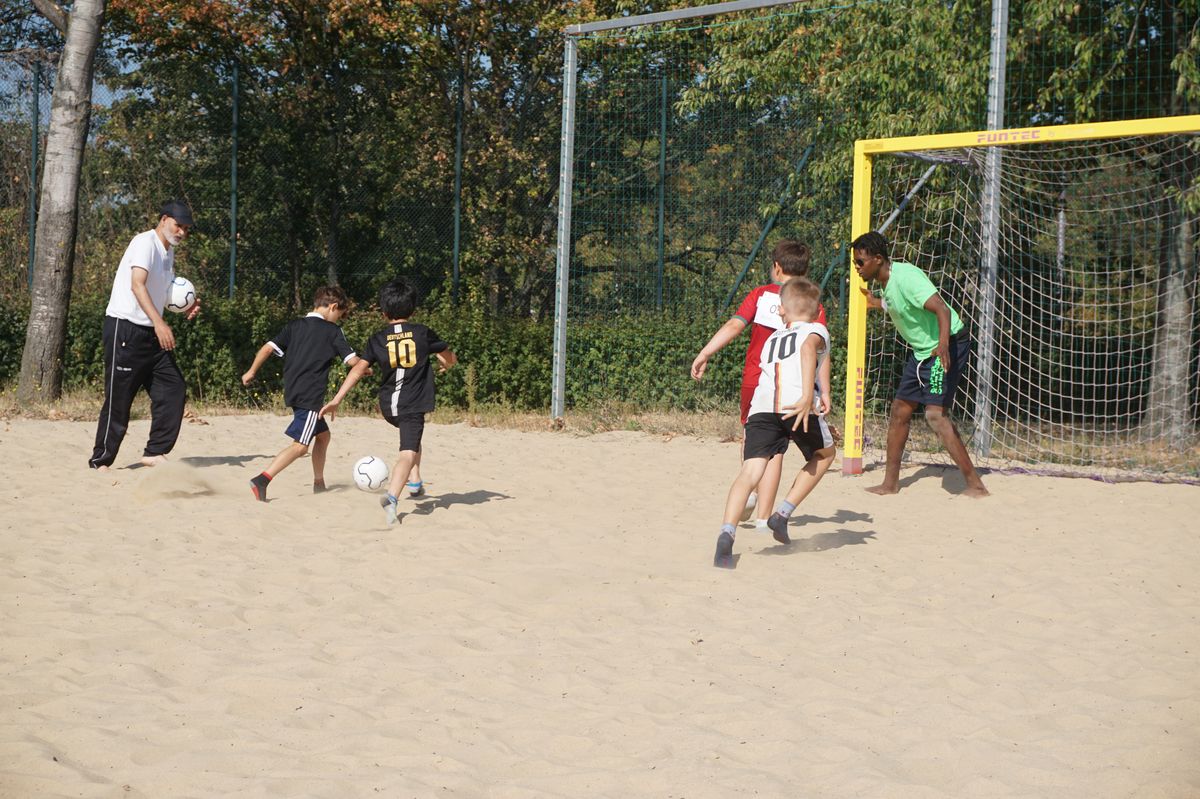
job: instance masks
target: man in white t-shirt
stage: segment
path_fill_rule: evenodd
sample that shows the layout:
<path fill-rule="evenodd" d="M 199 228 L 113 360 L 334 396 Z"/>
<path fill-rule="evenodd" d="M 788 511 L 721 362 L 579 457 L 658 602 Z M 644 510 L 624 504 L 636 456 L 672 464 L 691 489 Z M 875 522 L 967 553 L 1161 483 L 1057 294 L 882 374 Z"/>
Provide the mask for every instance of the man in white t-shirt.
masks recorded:
<path fill-rule="evenodd" d="M 100 413 L 94 450 L 88 466 L 105 471 L 114 461 L 128 427 L 131 404 L 139 390 L 145 388 L 151 399 L 151 428 L 141 463 L 150 467 L 162 462 L 175 445 L 181 426 L 186 396 L 184 378 L 174 358 L 175 335 L 162 316 L 174 277 L 174 248 L 185 238 L 194 222 L 189 207 L 182 201 L 172 200 L 162 205 L 157 226 L 134 237 L 125 251 L 114 280 L 103 326 L 105 401 Z M 198 299 L 185 317 L 190 320 L 200 311 Z"/>

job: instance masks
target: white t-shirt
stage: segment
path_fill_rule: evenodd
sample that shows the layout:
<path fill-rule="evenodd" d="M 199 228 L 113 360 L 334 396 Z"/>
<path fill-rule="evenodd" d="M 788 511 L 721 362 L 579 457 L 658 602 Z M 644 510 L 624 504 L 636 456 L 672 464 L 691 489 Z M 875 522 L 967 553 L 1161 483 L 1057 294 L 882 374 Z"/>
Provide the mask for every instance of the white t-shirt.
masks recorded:
<path fill-rule="evenodd" d="M 825 326 L 816 322 L 795 322 L 787 327 L 776 331 L 764 342 L 760 358 L 760 376 L 747 414 L 766 413 L 784 413 L 784 406 L 794 405 L 799 399 L 805 386 L 814 387 L 821 363 L 829 356 L 829 334 Z M 820 336 L 821 342 L 818 348 L 817 370 L 812 374 L 802 374 L 800 351 L 803 344 L 813 334 Z M 813 388 L 813 413 L 820 412 L 819 393 Z"/>
<path fill-rule="evenodd" d="M 159 240 L 156 230 L 152 229 L 139 234 L 132 239 L 123 256 L 115 276 L 107 308 L 106 315 L 146 326 L 154 324 L 139 305 L 132 289 L 132 268 L 142 268 L 148 272 L 146 284 L 149 296 L 161 315 L 169 296 L 169 290 L 174 278 L 174 249 L 169 249 Z"/>

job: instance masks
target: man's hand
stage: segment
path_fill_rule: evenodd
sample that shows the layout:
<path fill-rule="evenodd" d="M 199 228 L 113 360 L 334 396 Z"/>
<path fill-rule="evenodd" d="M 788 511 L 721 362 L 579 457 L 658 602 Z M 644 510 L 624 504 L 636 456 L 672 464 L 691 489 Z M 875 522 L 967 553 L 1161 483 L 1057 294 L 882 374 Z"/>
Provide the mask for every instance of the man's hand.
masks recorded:
<path fill-rule="evenodd" d="M 341 401 L 332 401 L 322 406 L 318 413 L 320 418 L 335 419 L 337 409 Z"/>
<path fill-rule="evenodd" d="M 699 353 L 695 358 L 691 366 L 690 373 L 693 379 L 698 380 L 702 378 L 710 357 L 703 353 Z"/>
<path fill-rule="evenodd" d="M 952 364 L 950 353 L 950 349 L 948 343 L 943 343 L 939 341 L 932 354 L 940 360 L 943 370 L 948 373 L 950 371 Z"/>
<path fill-rule="evenodd" d="M 198 296 L 194 301 L 194 302 L 186 317 L 186 319 L 190 321 L 196 317 L 200 311 L 201 304 Z"/>
<path fill-rule="evenodd" d="M 244 373 L 241 379 L 244 386 L 248 386 L 254 379 L 256 374 L 253 370 Z"/>
<path fill-rule="evenodd" d="M 163 350 L 170 351 L 175 348 L 175 340 L 172 329 L 165 321 L 160 321 L 154 325 L 154 330 L 160 346 Z"/>
<path fill-rule="evenodd" d="M 867 286 L 864 285 L 859 287 L 865 299 L 868 308 L 882 308 L 882 299 L 870 292 Z"/>

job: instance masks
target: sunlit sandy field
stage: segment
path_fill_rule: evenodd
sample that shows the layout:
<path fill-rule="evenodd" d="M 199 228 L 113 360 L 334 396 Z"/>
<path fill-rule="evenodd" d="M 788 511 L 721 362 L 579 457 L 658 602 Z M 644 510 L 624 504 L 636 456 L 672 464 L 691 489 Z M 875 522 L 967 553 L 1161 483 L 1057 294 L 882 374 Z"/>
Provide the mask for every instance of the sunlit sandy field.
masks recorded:
<path fill-rule="evenodd" d="M 925 468 L 906 471 L 900 495 L 880 498 L 863 491 L 876 478 L 829 475 L 794 518 L 789 548 L 745 525 L 738 532 L 735 571 L 710 565 L 725 494 L 737 467 L 737 444 L 709 437 L 506 430 L 440 424 L 427 427 L 425 475 L 430 492 L 389 529 L 376 499 L 350 483 L 350 464 L 365 454 L 393 456 L 397 436 L 383 421 L 337 418 L 326 476 L 334 491 L 313 495 L 309 460 L 292 465 L 270 487 L 271 502 L 255 503 L 246 483 L 285 444 L 281 415 L 194 417 L 166 467 L 134 469 L 149 423 L 135 422 L 113 472 L 88 472 L 91 421 L 0 420 L 5 479 L 0 499 L 0 796 L 9 797 L 873 797 L 1197 797 L 1200 793 L 1200 487 L 989 474 L 989 500 L 961 498 L 958 473 Z M 788 480 L 801 461 L 794 453 L 784 465 Z"/>

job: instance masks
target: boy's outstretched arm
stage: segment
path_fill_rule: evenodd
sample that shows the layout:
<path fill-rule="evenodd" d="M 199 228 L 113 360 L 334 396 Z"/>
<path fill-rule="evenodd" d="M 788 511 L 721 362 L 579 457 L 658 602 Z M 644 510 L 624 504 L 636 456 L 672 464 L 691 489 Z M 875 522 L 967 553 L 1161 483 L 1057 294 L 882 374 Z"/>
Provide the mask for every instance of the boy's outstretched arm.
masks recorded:
<path fill-rule="evenodd" d="M 270 356 L 275 353 L 274 345 L 269 342 L 261 347 L 257 352 L 250 368 L 243 374 L 242 379 L 243 385 L 249 385 L 253 380 L 257 372 Z"/>
<path fill-rule="evenodd" d="M 740 317 L 732 317 L 718 329 L 696 357 L 691 366 L 690 373 L 693 378 L 697 380 L 701 379 L 706 369 L 709 359 L 735 339 L 747 325 Z"/>
<path fill-rule="evenodd" d="M 334 397 L 319 410 L 319 417 L 333 419 L 336 415 L 336 410 L 345 396 L 370 369 L 369 362 L 360 358 L 349 371 Z"/>
<path fill-rule="evenodd" d="M 457 364 L 458 360 L 456 355 L 452 350 L 448 349 L 434 354 L 439 363 L 439 372 L 444 372 Z"/>

